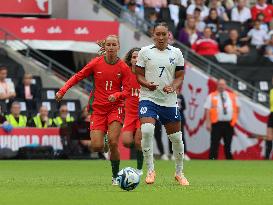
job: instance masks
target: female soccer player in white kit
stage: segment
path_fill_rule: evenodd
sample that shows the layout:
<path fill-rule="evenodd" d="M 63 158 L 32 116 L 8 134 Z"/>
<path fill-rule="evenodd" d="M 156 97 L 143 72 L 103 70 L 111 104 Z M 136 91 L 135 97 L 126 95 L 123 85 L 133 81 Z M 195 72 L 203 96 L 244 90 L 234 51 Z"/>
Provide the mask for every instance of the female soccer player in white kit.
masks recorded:
<path fill-rule="evenodd" d="M 180 122 L 181 118 L 178 109 L 176 89 L 182 84 L 184 76 L 184 59 L 182 53 L 178 48 L 168 45 L 168 27 L 166 23 L 160 23 L 155 25 L 153 33 L 154 44 L 142 48 L 139 53 L 137 64 L 137 79 L 141 86 L 139 108 L 139 115 L 141 122 L 141 126 L 142 138 L 141 142 L 144 159 L 148 170 L 145 182 L 148 184 L 153 184 L 155 180 L 156 175 L 154 167 L 153 150 L 153 140 L 155 123 L 158 118 L 165 127 L 168 136 L 172 143 L 172 147 L 175 158 L 176 171 L 175 172 L 175 180 L 181 185 L 190 185 L 183 173 L 183 165 L 184 147 L 182 139 L 182 135 Z"/>

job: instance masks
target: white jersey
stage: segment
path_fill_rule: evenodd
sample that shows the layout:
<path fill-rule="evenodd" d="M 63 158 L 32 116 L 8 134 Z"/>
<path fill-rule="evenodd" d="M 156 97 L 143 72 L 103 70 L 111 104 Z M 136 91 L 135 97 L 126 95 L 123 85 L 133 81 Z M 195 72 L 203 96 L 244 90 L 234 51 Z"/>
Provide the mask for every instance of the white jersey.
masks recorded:
<path fill-rule="evenodd" d="M 142 86 L 140 90 L 140 100 L 148 100 L 153 102 L 158 105 L 162 106 L 171 107 L 177 106 L 177 97 L 176 92 L 168 94 L 162 90 L 167 85 L 171 85 L 175 77 L 175 73 L 176 69 L 180 69 L 180 70 L 184 68 L 184 59 L 181 51 L 177 48 L 169 45 L 164 51 L 162 51 L 156 48 L 155 45 L 148 45 L 150 46 L 143 47 L 140 51 L 138 55 L 138 60 L 136 65 L 144 69 L 145 69 L 145 77 L 148 82 L 153 82 L 159 85 L 155 91 L 151 91 L 147 88 Z"/>

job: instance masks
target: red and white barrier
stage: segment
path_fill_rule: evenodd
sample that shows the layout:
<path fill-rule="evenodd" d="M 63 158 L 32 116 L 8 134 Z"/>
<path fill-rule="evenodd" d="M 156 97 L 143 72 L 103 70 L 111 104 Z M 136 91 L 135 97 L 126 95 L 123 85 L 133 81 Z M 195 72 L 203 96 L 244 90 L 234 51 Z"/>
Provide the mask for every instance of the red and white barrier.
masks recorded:
<path fill-rule="evenodd" d="M 216 81 L 192 66 L 188 65 L 185 73 L 185 77 L 183 85 L 183 90 L 182 92 L 185 98 L 186 104 L 186 109 L 184 113 L 185 114 L 186 122 L 185 130 L 188 153 L 191 158 L 208 159 L 208 155 L 210 144 L 210 133 L 206 130 L 205 121 L 204 102 L 209 93 L 210 93 L 216 89 Z M 235 159 L 262 159 L 264 151 L 264 144 L 262 140 L 254 138 L 249 138 L 252 134 L 261 135 L 266 135 L 266 123 L 269 110 L 262 106 L 254 103 L 249 99 L 243 96 L 239 96 L 241 105 L 241 109 L 238 122 L 235 127 L 235 135 L 233 136 L 232 147 L 232 152 Z M 220 154 L 219 158 L 224 158 L 223 151 L 223 146 L 221 142 Z"/>
<path fill-rule="evenodd" d="M 0 129 L 0 148 L 9 148 L 13 150 L 14 151 L 18 151 L 19 148 L 24 146 L 33 144 L 44 145 L 48 145 L 52 146 L 54 150 L 62 150 L 63 148 L 60 137 L 58 128 L 47 128 L 43 129 L 37 128 L 15 128 L 9 133 L 5 132 L 1 127 Z M 122 160 L 126 160 L 130 159 L 130 150 L 126 148 L 122 145 L 121 140 L 119 146 L 120 150 L 120 155 Z"/>

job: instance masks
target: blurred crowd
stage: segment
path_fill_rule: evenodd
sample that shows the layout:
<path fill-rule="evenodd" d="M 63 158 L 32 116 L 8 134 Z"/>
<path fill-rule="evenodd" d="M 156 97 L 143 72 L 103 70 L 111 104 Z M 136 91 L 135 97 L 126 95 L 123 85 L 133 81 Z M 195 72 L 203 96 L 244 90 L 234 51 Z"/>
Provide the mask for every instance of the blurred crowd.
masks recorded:
<path fill-rule="evenodd" d="M 123 18 L 138 26 L 140 19 L 145 19 L 150 23 L 151 27 L 146 29 L 149 34 L 154 24 L 159 21 L 164 21 L 169 24 L 170 32 L 170 41 L 173 37 L 190 48 L 200 55 L 208 57 L 211 56 L 215 57 L 218 62 L 223 63 L 237 63 L 237 57 L 252 55 L 254 53 L 264 57 L 264 61 L 269 64 L 273 63 L 273 9 L 272 0 L 205 0 L 116 0 L 130 11 L 123 14 Z"/>

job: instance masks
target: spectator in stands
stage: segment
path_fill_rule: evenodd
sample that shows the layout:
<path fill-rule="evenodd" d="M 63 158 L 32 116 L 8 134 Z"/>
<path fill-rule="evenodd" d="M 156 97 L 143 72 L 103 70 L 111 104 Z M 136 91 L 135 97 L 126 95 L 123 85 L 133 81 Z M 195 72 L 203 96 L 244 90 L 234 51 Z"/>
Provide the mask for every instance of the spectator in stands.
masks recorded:
<path fill-rule="evenodd" d="M 268 24 L 266 23 L 264 23 L 264 14 L 263 13 L 259 13 L 257 16 L 257 19 L 260 23 L 260 29 L 265 31 L 267 33 L 269 29 L 268 28 Z"/>
<path fill-rule="evenodd" d="M 227 13 L 230 13 L 232 8 L 235 6 L 234 1 L 235 0 L 223 0 L 222 3 L 222 4 L 225 9 Z"/>
<path fill-rule="evenodd" d="M 19 102 L 15 101 L 11 104 L 10 114 L 6 115 L 5 117 L 8 123 L 12 125 L 12 127 L 26 127 L 27 125 L 27 117 L 25 115 L 21 115 L 21 107 Z"/>
<path fill-rule="evenodd" d="M 202 32 L 203 32 L 206 25 L 202 19 L 201 21 L 201 15 L 200 17 L 201 13 L 201 9 L 197 7 L 196 7 L 194 11 L 193 17 L 194 17 L 196 23 L 196 27 L 197 31 Z"/>
<path fill-rule="evenodd" d="M 67 105 L 61 105 L 59 111 L 59 116 L 57 116 L 57 117 L 53 119 L 54 124 L 58 127 L 64 126 L 62 125 L 68 123 L 75 121 L 74 120 L 74 118 L 69 114 Z"/>
<path fill-rule="evenodd" d="M 224 52 L 230 54 L 236 54 L 238 56 L 243 55 L 249 53 L 249 45 L 248 47 L 247 42 L 243 41 L 240 40 L 239 37 L 238 31 L 235 29 L 231 29 L 229 32 L 229 39 L 225 41 L 224 46 Z"/>
<path fill-rule="evenodd" d="M 135 0 L 130 0 L 127 5 L 127 7 L 129 12 L 125 11 L 122 15 L 122 18 L 127 21 L 136 26 L 140 25 L 141 23 L 141 21 L 137 18 L 143 19 L 144 17 L 144 12 L 143 12 L 139 9 L 138 8 Z"/>
<path fill-rule="evenodd" d="M 165 7 L 167 7 L 167 0 L 143 0 L 144 6 L 147 7 L 151 7 L 156 8 L 159 12 L 160 8 Z"/>
<path fill-rule="evenodd" d="M 213 39 L 212 38 L 212 32 L 210 27 L 206 27 L 204 30 L 204 36 L 200 39 L 199 39 L 192 45 L 192 49 L 197 53 L 200 55 L 207 56 L 213 56 L 219 53 L 219 47 L 217 42 Z"/>
<path fill-rule="evenodd" d="M 215 37 L 221 28 L 221 20 L 218 15 L 217 10 L 215 8 L 211 8 L 209 12 L 209 15 L 205 20 L 206 27 L 210 27 L 214 36 Z"/>
<path fill-rule="evenodd" d="M 173 45 L 175 43 L 175 39 L 173 34 L 170 30 L 168 33 L 169 37 L 168 38 L 168 44 Z"/>
<path fill-rule="evenodd" d="M 2 112 L 2 108 L 0 105 L 0 127 L 6 132 L 11 132 L 13 128 L 7 121 L 5 117 Z"/>
<path fill-rule="evenodd" d="M 246 0 L 238 0 L 237 5 L 237 6 L 232 9 L 231 12 L 231 20 L 234 21 L 244 23 L 251 19 L 251 13 L 250 9 L 246 6 Z"/>
<path fill-rule="evenodd" d="M 151 36 L 152 36 L 154 26 L 156 23 L 158 19 L 158 14 L 154 11 L 155 12 L 150 12 L 148 15 L 148 21 L 151 25 L 152 26 L 148 28 L 148 35 Z"/>
<path fill-rule="evenodd" d="M 194 12 L 195 8 L 199 8 L 201 11 L 201 20 L 203 20 L 208 16 L 209 12 L 209 11 L 208 7 L 204 5 L 204 0 L 195 0 L 194 3 L 189 6 L 187 10 L 187 15 L 189 16 L 193 16 L 194 14 Z"/>
<path fill-rule="evenodd" d="M 273 64 L 273 33 L 270 38 L 270 40 L 265 49 L 265 57 L 269 59 L 271 63 L 272 62 Z"/>
<path fill-rule="evenodd" d="M 71 140 L 77 141 L 82 154 L 90 154 L 91 147 L 90 132 L 90 116 L 88 111 L 87 106 L 85 106 L 82 111 L 80 115 L 77 119 L 77 120 L 73 122 L 72 127 Z M 101 159 L 106 159 L 104 155 L 104 153 L 100 152 L 99 151 L 98 156 Z"/>
<path fill-rule="evenodd" d="M 28 100 L 39 99 L 40 97 L 40 91 L 39 91 L 37 86 L 33 84 L 32 83 L 32 78 L 33 80 L 32 74 L 25 74 L 23 78 L 22 83 L 18 84 L 18 86 L 16 88 L 16 92 L 17 96 L 16 97 L 20 99 Z"/>
<path fill-rule="evenodd" d="M 9 102 L 9 100 L 14 99 L 16 95 L 15 90 L 14 83 L 11 81 L 7 80 L 7 78 L 8 70 L 6 66 L 0 65 L 0 100 L 6 100 L 6 102 Z"/>
<path fill-rule="evenodd" d="M 30 127 L 42 128 L 53 127 L 55 126 L 52 119 L 48 117 L 48 111 L 47 107 L 42 105 L 39 109 L 39 113 L 30 120 L 28 121 L 27 125 Z"/>
<path fill-rule="evenodd" d="M 260 26 L 261 24 L 259 20 L 255 20 L 254 23 L 254 27 L 247 33 L 247 37 L 243 38 L 245 40 L 249 40 L 251 39 L 250 43 L 253 47 L 254 46 L 259 49 L 260 48 L 268 42 L 268 36 L 267 32 L 266 32 L 260 28 Z"/>
<path fill-rule="evenodd" d="M 202 34 L 201 32 L 197 31 L 196 27 L 196 23 L 194 18 L 192 17 L 188 17 L 187 22 L 186 20 L 185 28 L 183 28 L 180 30 L 178 40 L 182 43 L 189 47 L 191 47 L 191 46 L 197 39 L 201 38 Z"/>
<path fill-rule="evenodd" d="M 219 146 L 222 136 L 224 143 L 224 148 L 226 159 L 233 159 L 231 151 L 231 147 L 232 139 L 234 132 L 234 126 L 236 123 L 239 115 L 240 105 L 237 96 L 232 92 L 226 90 L 226 83 L 224 79 L 219 79 L 217 83 L 217 90 L 211 93 L 207 98 L 204 105 L 206 116 L 206 127 L 209 132 L 211 132 L 211 139 L 210 148 L 209 159 L 218 159 L 218 154 Z"/>
<path fill-rule="evenodd" d="M 263 13 L 265 17 L 264 20 L 265 23 L 270 23 L 272 19 L 273 15 L 273 6 L 271 4 L 267 4 L 266 1 L 267 0 L 257 0 L 257 1 L 256 5 L 251 8 L 252 19 L 255 20 L 257 19 L 257 15 L 260 13 Z"/>
<path fill-rule="evenodd" d="M 225 21 L 229 21 L 229 18 L 224 7 L 221 5 L 221 1 L 217 0 L 211 0 L 209 6 L 210 9 L 216 9 L 217 15 L 221 20 Z"/>
<path fill-rule="evenodd" d="M 170 1 L 169 5 L 168 5 L 171 17 L 171 18 L 174 22 L 174 26 L 175 24 L 176 28 L 180 20 L 179 17 L 180 10 L 182 6 L 181 5 L 181 0 L 170 0 Z"/>
<path fill-rule="evenodd" d="M 0 125 L 1 127 L 3 123 L 6 122 L 6 119 L 2 113 L 2 108 L 0 105 Z"/>

